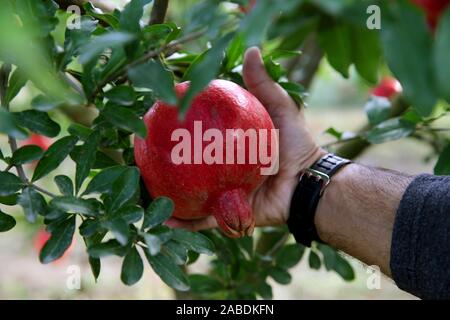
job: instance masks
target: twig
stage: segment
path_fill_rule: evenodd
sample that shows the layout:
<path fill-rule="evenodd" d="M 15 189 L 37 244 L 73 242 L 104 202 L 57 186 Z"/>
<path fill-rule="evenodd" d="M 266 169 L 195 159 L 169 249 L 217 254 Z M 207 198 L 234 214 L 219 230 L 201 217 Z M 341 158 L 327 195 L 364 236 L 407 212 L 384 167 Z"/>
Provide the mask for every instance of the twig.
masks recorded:
<path fill-rule="evenodd" d="M 34 184 L 29 183 L 30 187 L 31 186 L 38 191 L 47 195 L 54 198 L 55 197 L 57 197 L 57 195 L 38 186 Z"/>
<path fill-rule="evenodd" d="M 154 2 L 149 23 L 149 25 L 158 24 L 160 24 L 164 22 L 168 6 L 169 0 L 154 0 Z"/>

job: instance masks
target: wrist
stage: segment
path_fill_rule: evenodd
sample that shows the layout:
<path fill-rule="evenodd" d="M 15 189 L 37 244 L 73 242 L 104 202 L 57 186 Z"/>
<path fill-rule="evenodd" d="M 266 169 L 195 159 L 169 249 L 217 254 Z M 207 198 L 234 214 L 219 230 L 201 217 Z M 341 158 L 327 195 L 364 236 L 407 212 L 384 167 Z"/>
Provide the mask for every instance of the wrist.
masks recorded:
<path fill-rule="evenodd" d="M 314 221 L 319 237 L 326 243 L 331 243 L 334 233 L 334 225 L 339 218 L 337 214 L 339 210 L 339 200 L 342 196 L 343 192 L 345 192 L 346 186 L 353 176 L 354 177 L 357 173 L 359 165 L 352 163 L 350 163 L 339 170 L 333 177 L 324 192 L 318 204 Z"/>

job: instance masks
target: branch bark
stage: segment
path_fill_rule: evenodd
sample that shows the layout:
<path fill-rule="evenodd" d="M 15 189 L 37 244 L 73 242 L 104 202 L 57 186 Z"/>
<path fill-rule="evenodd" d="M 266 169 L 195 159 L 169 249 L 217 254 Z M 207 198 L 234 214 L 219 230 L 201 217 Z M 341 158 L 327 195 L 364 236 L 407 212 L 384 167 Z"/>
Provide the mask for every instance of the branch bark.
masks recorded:
<path fill-rule="evenodd" d="M 149 25 L 158 24 L 160 24 L 164 22 L 166 14 L 168 7 L 169 0 L 154 0 L 154 2 L 149 23 Z"/>

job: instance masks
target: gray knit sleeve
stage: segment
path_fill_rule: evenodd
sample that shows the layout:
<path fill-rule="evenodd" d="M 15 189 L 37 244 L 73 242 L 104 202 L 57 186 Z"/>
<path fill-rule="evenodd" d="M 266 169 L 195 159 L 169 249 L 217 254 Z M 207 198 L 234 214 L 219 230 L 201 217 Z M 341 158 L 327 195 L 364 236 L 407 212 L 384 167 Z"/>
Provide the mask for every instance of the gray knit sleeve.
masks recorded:
<path fill-rule="evenodd" d="M 396 215 L 392 239 L 390 265 L 393 278 L 400 288 L 417 296 L 426 299 L 450 299 L 450 177 L 424 174 L 416 177 L 407 188 L 402 199 Z"/>

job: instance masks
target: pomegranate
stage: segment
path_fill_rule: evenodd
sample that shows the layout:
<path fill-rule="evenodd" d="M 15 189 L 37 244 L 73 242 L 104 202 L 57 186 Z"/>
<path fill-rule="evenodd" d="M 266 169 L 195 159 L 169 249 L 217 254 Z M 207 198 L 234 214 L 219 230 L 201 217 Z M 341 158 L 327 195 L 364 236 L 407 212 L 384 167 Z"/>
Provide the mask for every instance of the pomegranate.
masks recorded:
<path fill-rule="evenodd" d="M 434 32 L 438 23 L 440 17 L 444 11 L 448 6 L 450 4 L 450 0 L 412 0 L 412 2 L 425 11 L 427 18 L 428 23 L 430 27 Z"/>
<path fill-rule="evenodd" d="M 53 141 L 49 138 L 38 134 L 32 134 L 30 137 L 22 142 L 22 145 L 36 145 L 38 146 L 45 151 L 51 146 L 52 142 Z"/>
<path fill-rule="evenodd" d="M 203 130 L 213 129 L 225 138 L 229 129 L 241 129 L 246 132 L 250 129 L 257 131 L 274 131 L 272 120 L 262 104 L 250 93 L 235 83 L 224 80 L 213 80 L 208 87 L 195 97 L 183 120 L 180 120 L 178 109 L 158 100 L 143 118 L 148 130 L 147 139 L 135 138 L 135 158 L 147 188 L 152 197 L 167 196 L 173 199 L 175 206 L 173 216 L 180 219 L 191 220 L 213 215 L 221 229 L 230 237 L 238 237 L 252 234 L 255 223 L 248 197 L 264 180 L 266 176 L 261 174 L 260 169 L 265 166 L 261 161 L 240 163 L 224 161 L 220 163 L 215 162 L 207 164 L 196 157 L 205 153 L 209 143 L 203 139 L 200 143 L 200 154 L 195 150 L 198 145 L 198 127 L 200 122 Z M 172 135 L 178 128 L 194 136 L 194 141 L 189 141 L 189 147 L 193 146 L 194 152 L 182 155 L 190 161 L 180 164 L 174 162 L 173 152 L 178 144 Z M 261 154 L 261 147 L 267 147 L 271 156 L 275 154 L 271 150 L 277 144 L 276 140 L 267 139 L 264 145 L 258 141 L 257 151 Z M 189 82 L 184 82 L 176 85 L 175 89 L 179 98 L 183 97 L 189 87 Z M 232 135 L 230 139 L 233 145 L 234 159 L 239 148 L 238 137 Z M 229 147 L 222 144 L 214 153 L 224 155 Z M 245 154 L 247 161 L 250 156 L 249 143 L 245 143 Z"/>
<path fill-rule="evenodd" d="M 398 94 L 402 92 L 402 87 L 398 80 L 394 78 L 390 77 L 386 77 L 382 79 L 382 80 L 372 91 L 372 95 L 375 96 L 382 97 L 391 98 Z"/>

